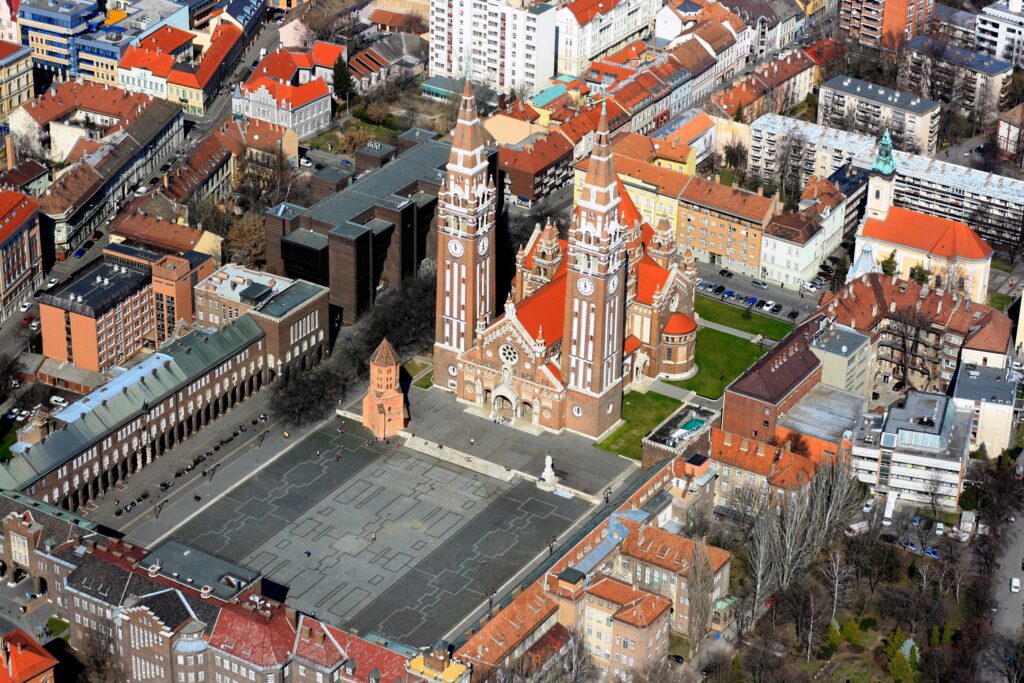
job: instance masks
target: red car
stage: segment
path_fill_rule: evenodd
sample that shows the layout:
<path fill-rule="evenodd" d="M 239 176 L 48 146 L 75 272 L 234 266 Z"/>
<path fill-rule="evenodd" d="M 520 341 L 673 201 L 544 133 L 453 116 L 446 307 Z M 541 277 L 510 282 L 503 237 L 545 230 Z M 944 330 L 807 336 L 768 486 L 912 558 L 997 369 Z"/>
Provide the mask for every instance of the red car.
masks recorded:
<path fill-rule="evenodd" d="M 29 314 L 24 317 L 21 323 L 23 327 L 28 327 L 34 319 L 35 315 Z"/>
<path fill-rule="evenodd" d="M 779 596 L 776 594 L 769 597 L 764 601 L 764 605 L 769 608 L 776 606 L 779 600 Z"/>

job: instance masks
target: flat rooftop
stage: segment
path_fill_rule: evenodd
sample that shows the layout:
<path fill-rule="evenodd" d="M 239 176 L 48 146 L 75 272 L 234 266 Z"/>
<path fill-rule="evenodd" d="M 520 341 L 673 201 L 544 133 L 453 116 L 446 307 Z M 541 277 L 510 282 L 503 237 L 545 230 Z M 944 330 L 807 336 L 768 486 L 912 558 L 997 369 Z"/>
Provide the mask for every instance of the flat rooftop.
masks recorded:
<path fill-rule="evenodd" d="M 40 302 L 63 310 L 93 317 L 99 317 L 122 301 L 128 298 L 147 285 L 151 278 L 150 274 L 135 269 L 103 262 L 88 269 L 77 279 L 52 292 L 47 292 L 40 295 Z"/>
<path fill-rule="evenodd" d="M 814 335 L 811 344 L 812 348 L 848 358 L 853 356 L 865 345 L 870 341 L 868 337 L 854 329 L 843 325 L 833 324 L 824 328 Z"/>
<path fill-rule="evenodd" d="M 981 366 L 963 363 L 958 370 L 953 395 L 954 399 L 1014 405 L 1017 383 L 1009 378 L 1008 369 L 988 366 Z"/>
<path fill-rule="evenodd" d="M 938 102 L 905 92 L 880 86 L 873 83 L 849 76 L 839 75 L 822 84 L 821 88 L 829 88 L 845 95 L 849 95 L 872 102 L 878 105 L 898 109 L 920 115 L 937 110 L 940 106 Z"/>
<path fill-rule="evenodd" d="M 228 601 L 260 577 L 258 573 L 172 539 L 161 544 L 142 559 L 139 564 L 144 568 L 159 565 L 161 575 L 199 590 L 205 586 L 212 587 L 213 595 Z"/>
<path fill-rule="evenodd" d="M 275 292 L 280 292 L 292 285 L 295 281 L 289 278 L 247 268 L 238 264 L 227 264 L 222 266 L 196 286 L 197 290 L 212 293 L 224 299 L 254 306 L 258 299 Z"/>
<path fill-rule="evenodd" d="M 835 388 L 819 384 L 793 407 L 779 418 L 777 425 L 831 442 L 838 442 L 846 432 L 852 432 L 866 409 L 868 401 L 865 397 Z"/>
<path fill-rule="evenodd" d="M 299 280 L 283 291 L 269 299 L 263 306 L 259 308 L 259 312 L 270 317 L 279 318 L 283 317 L 306 302 L 327 291 L 326 287 Z"/>

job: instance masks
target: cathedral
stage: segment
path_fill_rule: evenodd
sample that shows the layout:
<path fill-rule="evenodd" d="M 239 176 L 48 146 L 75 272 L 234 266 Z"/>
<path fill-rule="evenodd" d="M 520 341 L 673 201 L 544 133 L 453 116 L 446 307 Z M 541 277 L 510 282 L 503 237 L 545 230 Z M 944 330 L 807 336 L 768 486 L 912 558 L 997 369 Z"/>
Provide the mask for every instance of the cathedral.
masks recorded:
<path fill-rule="evenodd" d="M 565 239 L 560 239 L 555 224 L 538 227 L 517 256 L 514 283 L 500 315 L 495 289 L 496 186 L 489 168 L 472 86 L 467 82 L 461 101 L 446 178 L 437 201 L 437 304 L 433 383 L 492 418 L 526 429 L 576 432 L 596 439 L 619 423 L 623 390 L 654 378 L 687 378 L 696 372 L 694 298 L 697 277 L 692 253 L 678 254 L 672 227 L 665 221 L 654 228 L 645 223 L 615 174 L 606 115 L 602 112 L 591 160 Z"/>

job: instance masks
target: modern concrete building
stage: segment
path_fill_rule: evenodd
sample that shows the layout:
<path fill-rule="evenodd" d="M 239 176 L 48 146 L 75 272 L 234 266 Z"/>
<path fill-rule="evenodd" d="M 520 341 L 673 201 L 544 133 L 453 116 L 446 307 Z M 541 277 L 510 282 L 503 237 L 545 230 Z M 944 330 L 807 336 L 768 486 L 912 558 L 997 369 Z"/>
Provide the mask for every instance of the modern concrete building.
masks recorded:
<path fill-rule="evenodd" d="M 906 42 L 897 84 L 901 89 L 940 101 L 958 105 L 962 115 L 979 124 L 986 125 L 994 121 L 999 112 L 1005 107 L 1013 74 L 1013 63 L 982 52 L 977 52 L 942 42 L 932 36 L 919 36 Z"/>
<path fill-rule="evenodd" d="M 871 393 L 873 350 L 870 338 L 850 327 L 836 323 L 832 320 L 822 319 L 819 331 L 811 338 L 810 349 L 821 363 L 822 371 L 821 383 L 860 396 L 867 396 Z"/>
<path fill-rule="evenodd" d="M 868 413 L 859 420 L 855 428 L 853 446 L 853 468 L 860 481 L 871 487 L 872 493 L 898 497 L 898 505 L 908 504 L 919 506 L 934 503 L 943 510 L 956 510 L 962 489 L 970 443 L 972 416 L 970 410 L 960 410 L 951 397 L 940 394 L 909 391 L 902 406 L 888 408 L 883 415 Z"/>
<path fill-rule="evenodd" d="M 997 120 L 996 139 L 997 148 L 1001 157 L 1006 159 L 1019 166 L 1024 166 L 1024 102 L 1005 112 L 1000 113 Z"/>
<path fill-rule="evenodd" d="M 811 176 L 828 178 L 843 167 L 859 154 L 871 154 L 876 142 L 875 138 L 855 132 L 774 114 L 767 114 L 750 123 L 747 167 L 748 177 L 753 177 L 765 184 L 773 184 L 784 152 L 791 158 L 788 162 L 800 169 L 803 183 L 807 183 Z"/>
<path fill-rule="evenodd" d="M 32 51 L 33 64 L 37 69 L 37 76 L 47 75 L 49 81 L 59 83 L 78 75 L 78 41 L 95 26 L 102 22 L 103 16 L 96 0 L 63 0 L 59 3 L 53 0 L 22 0 L 18 10 L 18 24 L 21 30 L 21 44 L 28 46 Z M 50 85 L 46 81 L 40 85 Z"/>
<path fill-rule="evenodd" d="M 849 40 L 866 47 L 880 49 L 894 53 L 898 51 L 904 40 L 926 33 L 931 25 L 934 8 L 934 0 L 842 0 L 839 4 L 839 27 Z"/>
<path fill-rule="evenodd" d="M 544 88 L 556 73 L 556 5 L 547 3 L 522 0 L 501 0 L 483 3 L 466 0 L 448 2 L 434 2 L 430 4 L 430 54 L 428 70 L 430 76 L 459 79 L 468 76 L 473 80 L 502 92 L 514 90 L 532 93 Z"/>
<path fill-rule="evenodd" d="M 878 137 L 888 129 L 896 148 L 905 151 L 933 155 L 937 147 L 940 110 L 939 102 L 881 86 L 848 76 L 838 76 L 820 85 L 817 123 L 831 127 Z"/>
<path fill-rule="evenodd" d="M 963 362 L 958 369 L 952 396 L 958 410 L 969 410 L 972 415 L 970 426 L 970 448 L 975 450 L 984 445 L 989 458 L 994 458 L 1013 445 L 1014 434 L 1022 402 L 1017 397 L 1018 383 L 1012 379 L 1013 372 L 1006 368 L 982 366 Z"/>
<path fill-rule="evenodd" d="M 1021 0 L 999 0 L 983 7 L 976 16 L 975 35 L 978 50 L 999 59 L 1007 61 L 1019 67 L 1024 66 L 1024 13 Z"/>

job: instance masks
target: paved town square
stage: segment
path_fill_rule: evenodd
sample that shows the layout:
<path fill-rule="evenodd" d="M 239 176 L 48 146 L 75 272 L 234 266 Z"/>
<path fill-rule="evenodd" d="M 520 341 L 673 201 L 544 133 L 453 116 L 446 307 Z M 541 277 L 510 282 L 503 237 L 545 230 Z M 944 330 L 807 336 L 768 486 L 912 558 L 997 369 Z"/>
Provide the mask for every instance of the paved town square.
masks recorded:
<path fill-rule="evenodd" d="M 485 477 L 391 444 L 372 442 L 363 429 L 349 425 L 343 435 L 328 427 L 318 431 L 174 532 L 174 536 L 196 547 L 261 572 L 266 580 L 286 587 L 288 604 L 337 626 L 356 626 L 361 632 L 378 631 L 411 644 L 428 644 L 440 637 L 538 553 L 546 553 L 547 543 L 589 510 L 587 503 L 540 491 L 531 482 L 508 483 Z"/>

